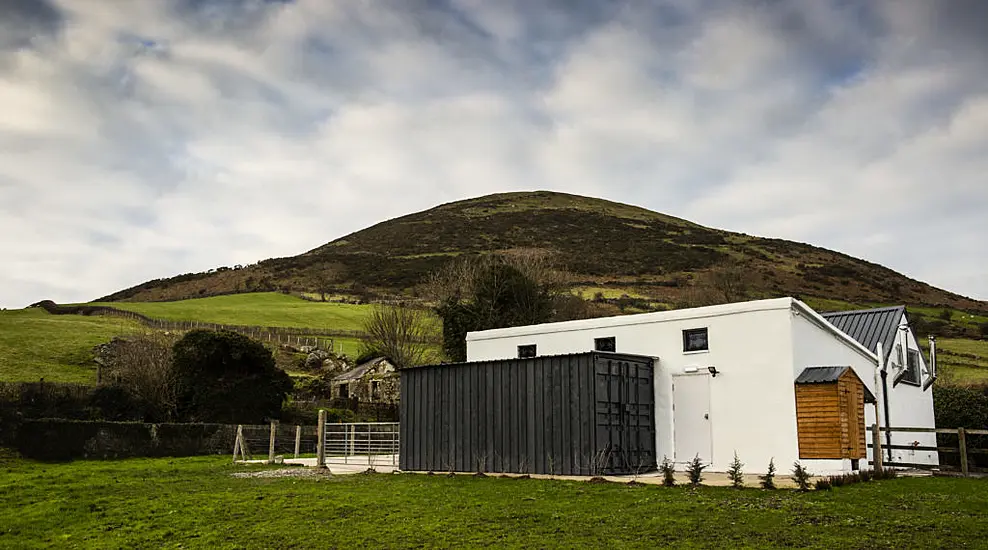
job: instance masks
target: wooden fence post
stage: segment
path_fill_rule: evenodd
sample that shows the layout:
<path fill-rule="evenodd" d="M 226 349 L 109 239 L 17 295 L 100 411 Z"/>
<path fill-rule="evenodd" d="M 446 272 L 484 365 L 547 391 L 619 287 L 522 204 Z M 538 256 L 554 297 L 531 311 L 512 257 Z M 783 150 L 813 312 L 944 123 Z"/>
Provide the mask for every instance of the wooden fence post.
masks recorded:
<path fill-rule="evenodd" d="M 873 454 L 874 469 L 880 472 L 883 468 L 883 460 L 881 444 L 881 437 L 879 425 L 875 422 L 872 426 Z"/>
<path fill-rule="evenodd" d="M 295 441 L 294 454 L 294 458 L 298 458 L 300 453 L 301 425 L 296 425 Z"/>
<path fill-rule="evenodd" d="M 320 409 L 318 414 L 317 431 L 317 467 L 322 468 L 326 467 L 325 444 L 326 410 Z"/>
<path fill-rule="evenodd" d="M 270 426 L 269 446 L 268 461 L 269 464 L 273 464 L 275 460 L 275 448 L 276 436 L 278 421 L 271 421 Z"/>
<path fill-rule="evenodd" d="M 966 436 L 965 429 L 962 427 L 957 429 L 958 435 L 959 448 L 961 472 L 963 476 L 969 476 L 967 451 L 966 446 Z"/>
<path fill-rule="evenodd" d="M 243 447 L 243 425 L 237 425 L 233 456 L 233 462 L 236 463 L 238 454 L 238 450 L 242 459 L 246 460 L 246 454 Z"/>

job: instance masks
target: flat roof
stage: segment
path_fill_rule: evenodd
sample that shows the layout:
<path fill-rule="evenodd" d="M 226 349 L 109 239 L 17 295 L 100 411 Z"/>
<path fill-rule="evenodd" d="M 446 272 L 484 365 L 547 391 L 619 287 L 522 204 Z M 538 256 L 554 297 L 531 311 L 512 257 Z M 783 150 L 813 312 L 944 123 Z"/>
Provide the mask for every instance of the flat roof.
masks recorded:
<path fill-rule="evenodd" d="M 714 317 L 741 313 L 785 309 L 790 309 L 797 300 L 788 297 L 782 298 L 752 301 L 656 312 L 547 323 L 468 332 L 466 338 L 467 342 L 518 336 L 525 336 L 621 326 L 625 326 Z"/>
<path fill-rule="evenodd" d="M 848 334 L 837 327 L 803 302 L 791 297 L 750 301 L 674 310 L 539 324 L 468 332 L 466 336 L 467 343 L 513 337 L 522 337 L 616 327 L 708 318 L 754 312 L 789 309 L 801 313 L 814 325 L 833 334 L 840 340 L 866 358 L 878 363 L 877 355 Z"/>

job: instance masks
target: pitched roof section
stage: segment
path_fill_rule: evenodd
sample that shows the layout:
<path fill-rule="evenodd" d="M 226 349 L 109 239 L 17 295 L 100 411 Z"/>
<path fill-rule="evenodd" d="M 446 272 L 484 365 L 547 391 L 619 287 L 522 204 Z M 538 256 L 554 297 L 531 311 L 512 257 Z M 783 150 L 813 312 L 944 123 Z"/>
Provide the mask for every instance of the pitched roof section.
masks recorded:
<path fill-rule="evenodd" d="M 364 377 L 371 368 L 386 363 L 391 363 L 386 357 L 379 357 L 367 361 L 351 369 L 340 374 L 333 378 L 334 381 L 345 381 L 358 380 Z"/>
<path fill-rule="evenodd" d="M 873 353 L 877 353 L 877 343 L 882 341 L 884 357 L 886 361 L 891 353 L 899 322 L 905 312 L 905 306 L 894 306 L 874 309 L 825 313 L 821 314 L 826 320 L 859 342 Z"/>
<path fill-rule="evenodd" d="M 817 367 L 806 367 L 795 380 L 795 384 L 813 384 L 836 383 L 845 372 L 850 371 L 855 378 L 860 379 L 854 371 L 848 366 L 821 366 Z M 865 393 L 864 398 L 865 403 L 875 403 L 875 397 L 865 384 L 861 383 Z"/>

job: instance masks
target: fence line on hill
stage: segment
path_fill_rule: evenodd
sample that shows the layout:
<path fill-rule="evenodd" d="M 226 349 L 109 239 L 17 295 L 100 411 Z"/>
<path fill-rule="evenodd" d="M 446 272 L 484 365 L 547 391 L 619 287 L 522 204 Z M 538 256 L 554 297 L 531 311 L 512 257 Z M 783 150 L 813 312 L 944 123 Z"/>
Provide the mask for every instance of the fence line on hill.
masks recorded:
<path fill-rule="evenodd" d="M 250 325 L 236 325 L 188 320 L 169 320 L 150 317 L 139 313 L 110 306 L 63 306 L 47 300 L 34 305 L 46 310 L 50 314 L 62 315 L 67 314 L 114 316 L 134 320 L 152 329 L 183 331 L 198 329 L 232 331 L 258 340 L 287 345 L 317 347 L 323 349 L 333 350 L 335 338 L 363 339 L 366 335 L 364 331 L 348 329 L 281 327 Z M 435 338 L 426 338 L 422 343 L 435 344 L 440 342 Z"/>

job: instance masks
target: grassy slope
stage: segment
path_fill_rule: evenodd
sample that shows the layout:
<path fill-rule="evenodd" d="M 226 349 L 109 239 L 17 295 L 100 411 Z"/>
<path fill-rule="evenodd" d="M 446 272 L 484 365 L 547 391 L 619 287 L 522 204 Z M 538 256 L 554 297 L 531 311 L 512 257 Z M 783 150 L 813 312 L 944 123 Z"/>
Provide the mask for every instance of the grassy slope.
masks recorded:
<path fill-rule="evenodd" d="M 270 292 L 228 295 L 171 302 L 118 302 L 102 304 L 140 313 L 150 317 L 172 320 L 195 320 L 214 323 L 238 325 L 318 328 L 326 328 L 344 330 L 359 330 L 365 317 L 371 312 L 373 306 L 347 304 L 314 302 L 279 293 Z"/>
<path fill-rule="evenodd" d="M 109 340 L 114 336 L 136 330 L 138 326 L 132 322 L 106 317 L 88 317 L 73 315 L 55 316 L 38 309 L 0 311 L 0 381 L 36 381 L 43 377 L 46 381 L 94 383 L 95 365 L 92 360 L 91 347 Z"/>
<path fill-rule="evenodd" d="M 415 475 L 360 475 L 323 479 L 237 479 L 228 475 L 245 467 L 230 465 L 228 456 L 42 464 L 13 459 L 0 464 L 0 547 L 23 548 L 55 546 L 97 548 L 146 547 L 258 548 L 495 546 L 502 547 L 809 547 L 832 548 L 965 547 L 982 545 L 988 536 L 988 481 L 940 478 L 911 478 L 844 487 L 828 492 L 761 491 L 703 487 L 698 490 L 562 481 Z"/>

